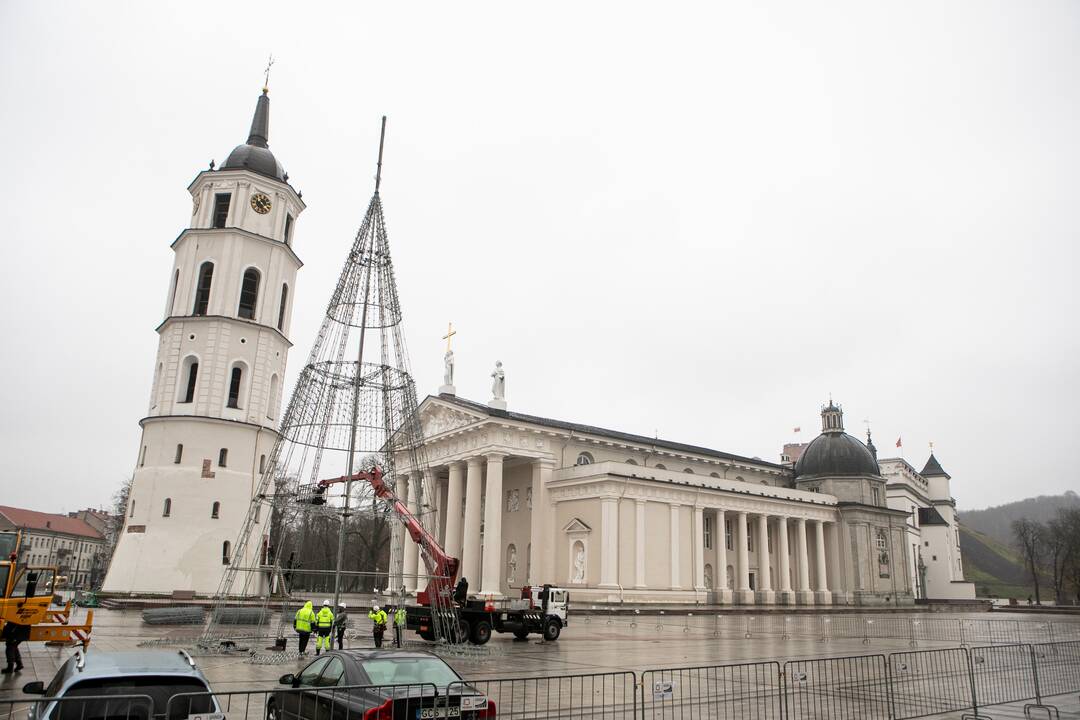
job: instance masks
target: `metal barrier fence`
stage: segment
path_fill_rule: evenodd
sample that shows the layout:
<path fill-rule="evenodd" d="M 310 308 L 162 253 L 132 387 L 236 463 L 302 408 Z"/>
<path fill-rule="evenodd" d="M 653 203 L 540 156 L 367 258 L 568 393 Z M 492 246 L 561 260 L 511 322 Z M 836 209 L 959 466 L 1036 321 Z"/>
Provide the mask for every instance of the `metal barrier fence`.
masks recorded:
<path fill-rule="evenodd" d="M 0 717 L 4 720 L 39 720 L 46 717 L 52 720 L 94 720 L 107 717 L 111 720 L 150 720 L 154 714 L 154 700 L 147 694 L 106 694 L 94 695 L 88 694 L 79 696 L 56 698 L 43 698 L 38 700 L 0 701 Z"/>
<path fill-rule="evenodd" d="M 520 720 L 535 718 L 592 718 L 609 719 L 638 717 L 638 701 L 636 675 L 632 672 L 620 672 L 549 677 L 478 680 L 469 680 L 448 686 L 447 692 L 452 695 L 456 690 L 467 686 L 482 694 L 492 702 L 498 718 L 512 718 Z"/>
<path fill-rule="evenodd" d="M 694 718 L 714 718 L 720 720 L 780 720 L 782 716 L 782 686 L 779 662 L 763 662 L 721 666 L 652 670 L 642 673 L 642 718 L 679 720 Z"/>
<path fill-rule="evenodd" d="M 784 665 L 785 718 L 801 718 L 849 720 L 890 720 L 888 672 L 885 658 L 882 654 L 809 660 L 788 661 Z"/>

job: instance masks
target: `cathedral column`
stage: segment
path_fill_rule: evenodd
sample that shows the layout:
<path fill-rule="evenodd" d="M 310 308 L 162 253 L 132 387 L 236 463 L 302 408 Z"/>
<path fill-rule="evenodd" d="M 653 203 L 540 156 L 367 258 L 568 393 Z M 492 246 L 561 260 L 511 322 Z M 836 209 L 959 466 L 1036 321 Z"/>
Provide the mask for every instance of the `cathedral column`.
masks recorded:
<path fill-rule="evenodd" d="M 705 552 L 704 537 L 704 507 L 696 504 L 693 508 L 693 538 L 694 546 L 692 555 L 694 566 L 694 591 L 702 593 L 706 591 L 704 579 Z"/>
<path fill-rule="evenodd" d="M 827 583 L 827 562 L 825 544 L 825 525 L 823 521 L 815 520 L 816 552 L 816 587 L 815 602 L 819 604 L 831 604 L 831 595 Z"/>
<path fill-rule="evenodd" d="M 669 527 L 670 531 L 669 535 L 670 553 L 670 587 L 674 590 L 681 589 L 680 576 L 680 505 L 672 502 L 669 506 Z"/>
<path fill-rule="evenodd" d="M 603 497 L 601 501 L 601 548 L 600 587 L 604 588 L 615 589 L 619 588 L 618 575 L 618 530 L 619 516 L 618 497 Z"/>
<path fill-rule="evenodd" d="M 460 575 L 468 580 L 474 593 L 478 591 L 479 585 L 481 514 L 482 472 L 482 458 L 472 457 L 467 459 L 467 471 L 465 493 L 465 512 L 462 545 L 462 559 Z"/>
<path fill-rule="evenodd" d="M 501 596 L 503 571 L 502 562 L 502 541 L 501 532 L 503 505 L 503 454 L 493 453 L 486 456 L 487 460 L 484 527 L 484 543 L 482 571 L 481 593 L 485 595 Z"/>
<path fill-rule="evenodd" d="M 778 562 L 778 585 L 779 591 L 778 600 L 779 604 L 794 604 L 794 594 L 792 590 L 790 579 L 790 560 L 788 526 L 788 517 L 778 517 L 777 530 L 777 540 L 776 547 Z"/>
<path fill-rule="evenodd" d="M 646 588 L 646 583 L 646 501 L 642 499 L 635 499 L 635 588 Z"/>
<path fill-rule="evenodd" d="M 796 594 L 796 603 L 801 604 L 813 604 L 813 594 L 810 589 L 809 574 L 809 561 L 808 556 L 805 518 L 798 518 L 796 522 L 796 546 L 798 561 L 798 584 Z"/>
<path fill-rule="evenodd" d="M 775 595 L 772 589 L 769 552 L 769 538 L 768 515 L 763 513 L 757 516 L 758 544 L 758 568 L 756 600 L 758 604 L 775 604 Z"/>
<path fill-rule="evenodd" d="M 449 466 L 448 490 L 445 517 L 445 531 L 444 550 L 449 556 L 461 559 L 462 543 L 462 502 L 464 498 L 464 464 L 460 462 L 453 462 Z"/>
<path fill-rule="evenodd" d="M 737 512 L 736 545 L 738 564 L 737 570 L 738 580 L 736 585 L 735 600 L 738 604 L 753 604 L 754 596 L 750 586 L 747 516 L 747 512 Z"/>
<path fill-rule="evenodd" d="M 416 591 L 417 585 L 416 570 L 418 555 L 418 547 L 406 530 L 403 536 L 403 584 L 407 593 L 412 593 Z M 414 476 L 419 483 L 419 474 L 406 473 L 401 476 L 398 483 L 400 490 L 399 495 L 401 501 L 410 512 L 416 515 L 415 500 Z"/>
<path fill-rule="evenodd" d="M 553 459 L 535 459 L 532 464 L 532 505 L 530 521 L 530 534 L 529 585 L 536 586 L 554 582 L 554 568 L 555 546 L 553 540 L 553 515 L 548 494 L 548 487 L 554 466 Z"/>
<path fill-rule="evenodd" d="M 716 563 L 717 569 L 714 573 L 714 584 L 716 589 L 718 602 L 728 604 L 732 602 L 732 593 L 728 586 L 732 580 L 727 573 L 726 521 L 724 509 L 717 509 L 716 514 Z"/>

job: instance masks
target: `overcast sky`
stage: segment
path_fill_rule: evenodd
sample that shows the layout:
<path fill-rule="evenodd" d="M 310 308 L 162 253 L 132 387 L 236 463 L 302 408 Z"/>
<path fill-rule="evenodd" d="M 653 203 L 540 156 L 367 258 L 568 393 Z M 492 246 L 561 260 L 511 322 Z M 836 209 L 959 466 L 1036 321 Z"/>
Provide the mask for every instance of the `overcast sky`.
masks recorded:
<path fill-rule="evenodd" d="M 296 287 L 289 378 L 296 378 L 371 193 L 380 115 L 389 115 L 383 197 L 418 387 L 433 394 L 440 385 L 446 323 L 454 321 L 458 394 L 486 402 L 495 359 L 505 364 L 510 409 L 671 439 L 776 461 L 783 443 L 814 438 L 828 393 L 844 406 L 847 431 L 862 437 L 869 418 L 882 457 L 900 452 L 920 469 L 932 440 L 962 509 L 1078 487 L 1073 471 L 1080 428 L 1077 216 L 1080 193 L 1080 5 L 1073 1 L 629 3 L 346 3 L 331 12 L 322 3 L 56 3 L 0 1 L 0 192 L 4 231 L 0 282 L 2 503 L 56 512 L 105 503 L 134 465 L 168 287 L 174 239 L 190 218 L 188 182 L 246 138 L 267 55 L 272 52 L 270 145 L 308 204 L 294 235 L 304 265 Z"/>

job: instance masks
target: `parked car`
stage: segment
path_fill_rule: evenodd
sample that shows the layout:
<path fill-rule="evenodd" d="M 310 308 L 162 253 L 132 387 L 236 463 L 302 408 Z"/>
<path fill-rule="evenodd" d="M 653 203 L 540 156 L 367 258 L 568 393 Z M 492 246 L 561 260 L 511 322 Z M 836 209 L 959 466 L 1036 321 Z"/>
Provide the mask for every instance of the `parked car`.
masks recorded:
<path fill-rule="evenodd" d="M 428 718 L 459 718 L 466 720 L 495 717 L 495 703 L 464 681 L 456 671 L 436 655 L 422 651 L 365 649 L 334 651 L 317 658 L 298 673 L 281 676 L 279 683 L 295 689 L 275 691 L 267 701 L 266 720 L 424 720 Z"/>
<path fill-rule="evenodd" d="M 23 693 L 46 696 L 32 705 L 28 720 L 112 720 L 119 718 L 126 720 L 170 720 L 185 719 L 192 714 L 214 714 L 220 712 L 216 701 L 208 694 L 179 699 L 169 708 L 169 699 L 181 693 L 211 693 L 208 681 L 187 652 L 151 651 L 111 652 L 95 650 L 87 653 L 77 652 L 63 664 L 47 686 L 40 680 L 23 686 Z"/>

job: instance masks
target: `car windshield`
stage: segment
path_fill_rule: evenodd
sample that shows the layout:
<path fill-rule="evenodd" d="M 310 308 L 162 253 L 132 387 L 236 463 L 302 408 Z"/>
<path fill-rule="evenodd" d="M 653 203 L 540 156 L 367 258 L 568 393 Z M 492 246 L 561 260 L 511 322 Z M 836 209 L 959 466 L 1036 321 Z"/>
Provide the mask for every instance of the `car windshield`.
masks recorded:
<path fill-rule="evenodd" d="M 51 714 L 49 720 L 148 720 L 148 711 L 145 700 L 135 699 L 130 702 L 119 700 L 69 700 L 65 699 L 92 696 L 149 696 L 153 703 L 153 718 L 165 718 L 168 709 L 168 720 L 182 720 L 193 714 L 212 712 L 210 696 L 179 698 L 170 705 L 168 700 L 179 693 L 205 693 L 209 691 L 208 687 L 196 678 L 165 676 L 137 676 L 133 677 L 111 677 L 86 680 L 75 684 L 64 693 L 64 699 Z"/>
<path fill-rule="evenodd" d="M 457 673 L 440 659 L 429 657 L 383 657 L 367 659 L 361 662 L 362 667 L 373 685 L 393 685 L 427 683 L 440 688 L 461 680 Z"/>

